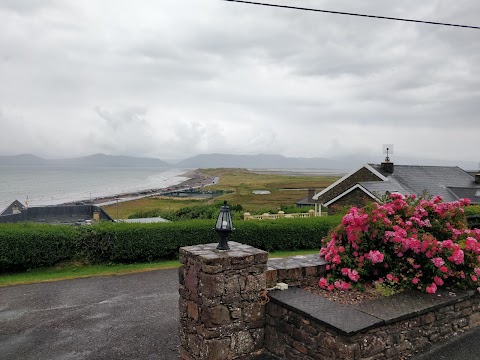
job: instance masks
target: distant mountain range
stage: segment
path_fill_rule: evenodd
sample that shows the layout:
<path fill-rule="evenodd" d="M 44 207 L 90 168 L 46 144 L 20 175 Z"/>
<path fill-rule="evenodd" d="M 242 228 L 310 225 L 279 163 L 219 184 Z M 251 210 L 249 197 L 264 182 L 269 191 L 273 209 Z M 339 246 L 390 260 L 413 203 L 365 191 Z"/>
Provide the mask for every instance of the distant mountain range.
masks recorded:
<path fill-rule="evenodd" d="M 172 165 L 159 159 L 153 158 L 140 158 L 120 155 L 114 156 L 102 154 L 96 154 L 79 158 L 63 159 L 44 159 L 31 154 L 21 154 L 23 155 L 9 156 L 0 156 L 0 166 L 61 166 L 84 167 L 172 167 Z"/>
<path fill-rule="evenodd" d="M 229 168 L 270 169 L 320 169 L 351 170 L 365 163 L 379 163 L 384 159 L 380 157 L 373 159 L 365 155 L 357 154 L 350 156 L 331 158 L 292 158 L 279 155 L 243 155 L 217 154 L 205 154 L 197 155 L 175 163 L 170 163 L 154 158 L 142 158 L 119 155 L 115 156 L 102 154 L 96 154 L 83 157 L 67 159 L 44 159 L 31 154 L 26 154 L 11 156 L 0 156 L 0 166 L 61 166 L 84 167 L 149 167 L 172 168 L 218 168 L 222 167 Z M 479 170 L 480 164 L 472 161 L 454 161 L 411 158 L 396 156 L 390 159 L 397 164 L 451 166 L 458 166 L 467 170 Z"/>

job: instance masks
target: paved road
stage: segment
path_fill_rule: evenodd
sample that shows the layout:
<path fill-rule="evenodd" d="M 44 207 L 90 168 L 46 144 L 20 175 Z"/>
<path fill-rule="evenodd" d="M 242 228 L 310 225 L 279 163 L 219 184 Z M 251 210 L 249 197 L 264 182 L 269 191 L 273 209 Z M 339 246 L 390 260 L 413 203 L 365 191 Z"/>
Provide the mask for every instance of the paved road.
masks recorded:
<path fill-rule="evenodd" d="M 109 277 L 99 277 L 58 282 L 0 288 L 0 359 L 5 360 L 41 360 L 122 359 L 161 359 L 170 360 L 177 359 L 178 332 L 178 282 L 177 269 L 147 272 L 139 274 Z"/>
<path fill-rule="evenodd" d="M 0 360 L 52 360 L 147 359 L 176 360 L 178 341 L 178 282 L 177 269 L 155 271 L 130 275 L 94 278 L 0 288 Z M 471 360 L 480 359 L 480 329 L 454 338 L 450 343 L 432 350 L 427 354 L 415 357 L 416 360 Z"/>

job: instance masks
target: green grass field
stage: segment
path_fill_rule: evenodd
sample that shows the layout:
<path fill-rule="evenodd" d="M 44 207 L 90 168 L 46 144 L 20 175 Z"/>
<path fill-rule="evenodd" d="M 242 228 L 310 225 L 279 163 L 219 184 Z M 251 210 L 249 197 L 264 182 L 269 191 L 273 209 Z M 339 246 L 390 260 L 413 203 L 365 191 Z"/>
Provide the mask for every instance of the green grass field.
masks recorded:
<path fill-rule="evenodd" d="M 176 211 L 183 207 L 194 206 L 202 203 L 205 201 L 203 200 L 190 199 L 182 198 L 153 197 L 151 198 L 143 198 L 141 199 L 123 202 L 118 204 L 118 219 L 127 219 L 131 214 L 141 210 L 147 210 L 160 209 L 170 211 Z M 117 217 L 117 204 L 102 207 L 109 215 L 116 219 Z"/>
<path fill-rule="evenodd" d="M 220 197 L 232 204 L 239 204 L 243 206 L 244 210 L 253 213 L 260 212 L 265 209 L 275 209 L 283 205 L 293 205 L 298 201 L 307 196 L 307 188 L 323 189 L 338 179 L 337 177 L 323 176 L 297 176 L 270 174 L 257 174 L 245 169 L 202 169 L 203 174 L 220 177 L 219 184 L 208 188 L 214 190 L 229 190 L 233 192 Z M 208 202 L 212 200 L 198 200 L 161 197 L 163 198 L 147 198 L 125 202 L 118 204 L 118 218 L 123 219 L 136 212 L 142 210 L 160 209 L 164 211 L 173 210 Z M 103 207 L 112 217 L 117 218 L 117 204 Z M 271 194 L 259 195 L 253 194 L 253 190 L 269 190 Z"/>
<path fill-rule="evenodd" d="M 97 265 L 88 265 L 77 263 L 68 263 L 46 268 L 39 268 L 26 272 L 0 275 L 0 287 L 18 285 L 66 280 L 98 276 L 115 276 L 142 272 L 156 270 L 177 268 L 181 264 L 176 260 L 171 260 L 148 263 L 133 264 Z M 286 251 L 273 252 L 269 254 L 269 257 L 275 258 L 299 255 L 318 254 L 318 249 L 310 250 Z"/>

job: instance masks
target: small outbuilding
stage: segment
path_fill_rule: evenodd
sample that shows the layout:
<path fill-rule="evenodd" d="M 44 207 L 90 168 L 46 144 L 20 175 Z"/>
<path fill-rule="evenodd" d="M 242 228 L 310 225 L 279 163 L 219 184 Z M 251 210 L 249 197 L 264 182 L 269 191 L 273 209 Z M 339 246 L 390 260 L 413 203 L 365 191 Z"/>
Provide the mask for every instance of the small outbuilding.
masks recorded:
<path fill-rule="evenodd" d="M 0 213 L 0 216 L 7 215 L 20 214 L 22 210 L 26 209 L 26 206 L 19 201 L 17 200 L 15 200 L 7 207 Z"/>

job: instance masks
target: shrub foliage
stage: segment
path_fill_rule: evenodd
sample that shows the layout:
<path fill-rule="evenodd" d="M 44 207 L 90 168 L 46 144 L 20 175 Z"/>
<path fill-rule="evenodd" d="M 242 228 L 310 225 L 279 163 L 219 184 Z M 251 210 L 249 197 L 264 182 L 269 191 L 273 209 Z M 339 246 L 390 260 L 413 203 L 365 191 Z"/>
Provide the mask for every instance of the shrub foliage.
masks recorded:
<path fill-rule="evenodd" d="M 0 271 L 9 270 L 18 270 L 53 265 L 64 260 L 68 260 L 73 258 L 76 252 L 80 236 L 79 232 L 74 227 L 29 223 L 24 223 L 20 224 L 0 224 Z"/>
<path fill-rule="evenodd" d="M 470 202 L 466 199 L 451 203 L 443 203 L 441 197 L 435 197 L 429 200 L 396 194 L 392 194 L 389 201 L 381 205 L 374 203 L 364 209 L 352 208 L 348 214 L 343 217 L 341 224 L 322 240 L 322 247 L 320 252 L 328 262 L 326 277 L 320 279 L 319 286 L 332 291 L 336 289 L 346 290 L 353 286 L 362 287 L 365 281 L 374 281 L 378 285 L 385 286 L 398 290 L 406 288 L 414 288 L 434 294 L 439 286 L 449 285 L 462 288 L 477 288 L 480 275 L 480 229 L 469 230 L 465 220 L 464 207 Z"/>
<path fill-rule="evenodd" d="M 0 224 L 0 272 L 27 269 L 42 266 L 48 266 L 64 260 L 85 259 L 91 262 L 133 263 L 176 258 L 180 247 L 204 243 L 218 242 L 219 238 L 213 229 L 214 220 L 191 220 L 181 222 L 146 224 L 112 223 L 102 223 L 86 227 L 77 227 L 53 225 L 41 225 L 25 223 L 19 224 Z M 340 223 L 341 217 L 325 217 L 321 218 L 285 219 L 266 221 L 234 221 L 235 230 L 228 240 L 251 245 L 268 251 L 281 250 L 309 249 L 317 247 L 322 237 L 326 236 L 329 230 Z"/>

